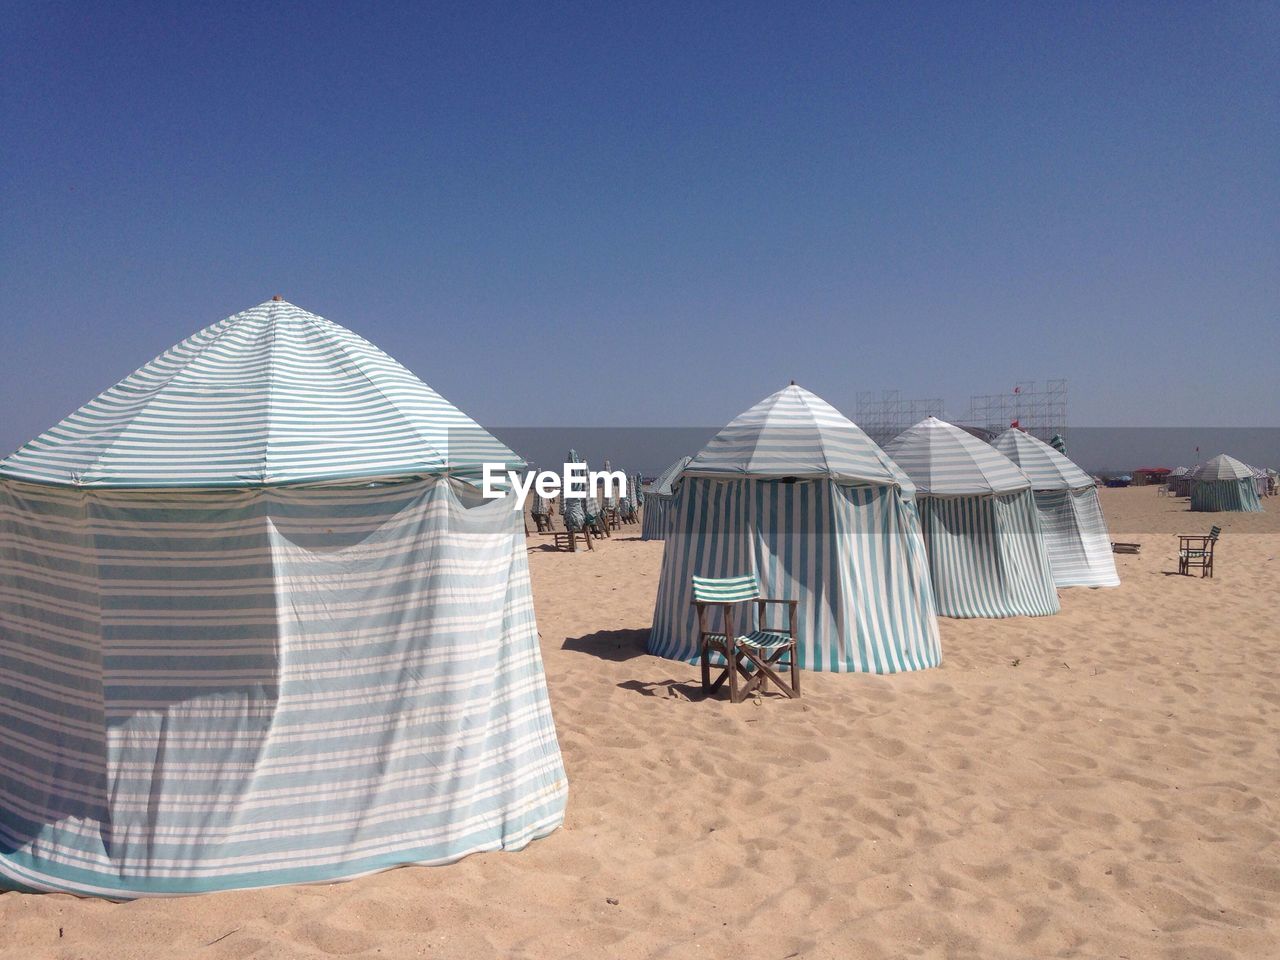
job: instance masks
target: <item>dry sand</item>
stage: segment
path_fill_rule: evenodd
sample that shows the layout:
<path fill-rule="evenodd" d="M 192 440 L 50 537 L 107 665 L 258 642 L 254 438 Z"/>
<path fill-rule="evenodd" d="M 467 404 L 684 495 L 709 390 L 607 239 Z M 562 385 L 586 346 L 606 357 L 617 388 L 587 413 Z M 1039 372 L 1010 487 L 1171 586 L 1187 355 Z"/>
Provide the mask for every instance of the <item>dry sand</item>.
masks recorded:
<path fill-rule="evenodd" d="M 520 853 L 477 856 L 445 868 L 405 868 L 345 884 L 117 904 L 55 896 L 0 895 L 0 957 L 521 957 L 984 958 L 1277 958 L 1280 948 L 1280 499 L 1261 515 L 1203 515 L 1145 488 L 1102 492 L 1113 537 L 1143 542 L 1141 555 L 1118 557 L 1123 584 L 1118 590 L 1062 590 L 1063 613 L 1052 618 L 942 622 L 943 668 L 893 677 L 805 674 L 803 701 L 701 702 L 694 668 L 643 653 L 663 545 L 640 542 L 633 526 L 591 553 L 551 553 L 532 537 L 531 561 L 546 667 L 572 791 L 565 827 Z M 1213 581 L 1174 576 L 1177 532 L 1203 532 L 1216 520 L 1226 528 Z"/>

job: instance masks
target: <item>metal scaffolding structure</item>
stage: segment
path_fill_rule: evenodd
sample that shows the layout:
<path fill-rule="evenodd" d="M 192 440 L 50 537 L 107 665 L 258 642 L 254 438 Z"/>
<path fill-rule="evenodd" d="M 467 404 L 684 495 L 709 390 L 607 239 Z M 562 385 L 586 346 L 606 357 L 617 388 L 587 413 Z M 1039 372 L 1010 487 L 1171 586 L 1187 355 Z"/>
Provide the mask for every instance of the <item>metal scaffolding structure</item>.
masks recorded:
<path fill-rule="evenodd" d="M 1011 391 L 999 394 L 973 395 L 970 400 L 969 424 L 985 429 L 997 434 L 1016 424 L 1047 443 L 1056 433 L 1065 440 L 1067 435 L 1067 405 L 1068 391 L 1066 379 L 1049 379 L 1038 389 L 1036 381 L 1018 381 Z"/>
<path fill-rule="evenodd" d="M 883 445 L 909 427 L 929 416 L 943 417 L 944 402 L 941 398 L 905 399 L 898 390 L 886 390 L 877 395 L 875 391 L 862 391 L 857 394 L 854 422 L 879 445 Z"/>

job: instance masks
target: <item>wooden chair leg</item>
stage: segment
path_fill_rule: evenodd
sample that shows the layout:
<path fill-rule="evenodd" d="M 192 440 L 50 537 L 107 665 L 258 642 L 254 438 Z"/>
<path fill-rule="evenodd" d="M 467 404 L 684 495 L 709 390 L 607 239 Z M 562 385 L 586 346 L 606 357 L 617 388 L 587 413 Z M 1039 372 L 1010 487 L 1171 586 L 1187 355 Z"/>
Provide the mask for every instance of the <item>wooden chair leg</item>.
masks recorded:
<path fill-rule="evenodd" d="M 792 687 L 794 691 L 796 698 L 800 698 L 800 674 L 798 664 L 798 647 L 794 641 L 790 647 L 791 677 Z"/>

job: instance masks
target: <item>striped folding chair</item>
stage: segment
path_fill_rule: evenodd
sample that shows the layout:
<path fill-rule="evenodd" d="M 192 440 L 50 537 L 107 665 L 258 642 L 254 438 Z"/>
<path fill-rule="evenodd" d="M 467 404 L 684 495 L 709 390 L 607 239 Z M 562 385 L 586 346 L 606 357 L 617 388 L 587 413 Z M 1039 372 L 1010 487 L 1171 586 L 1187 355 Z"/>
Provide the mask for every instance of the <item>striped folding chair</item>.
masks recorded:
<path fill-rule="evenodd" d="M 1195 536 L 1179 535 L 1179 574 L 1190 575 L 1190 569 L 1194 567 L 1200 568 L 1202 577 L 1213 578 L 1214 560 L 1214 547 L 1222 532 L 1219 526 L 1213 525 L 1208 536 Z"/>
<path fill-rule="evenodd" d="M 755 575 L 730 578 L 692 577 L 693 605 L 697 609 L 702 686 L 705 693 L 715 693 L 728 679 L 731 702 L 737 703 L 763 687 L 766 681 L 773 682 L 788 698 L 800 698 L 797 646 L 797 601 L 761 598 Z M 769 604 L 786 604 L 788 609 L 788 627 L 767 628 L 766 612 Z M 741 604 L 748 604 L 741 626 L 745 629 L 750 627 L 752 603 L 756 608 L 756 628 L 740 634 L 735 629 L 739 624 L 735 616 Z M 717 652 L 724 657 L 725 668 L 713 684 L 710 678 L 710 656 Z M 712 629 L 707 615 L 715 606 L 721 610 L 722 632 Z M 777 668 L 790 668 L 789 685 L 777 672 Z"/>

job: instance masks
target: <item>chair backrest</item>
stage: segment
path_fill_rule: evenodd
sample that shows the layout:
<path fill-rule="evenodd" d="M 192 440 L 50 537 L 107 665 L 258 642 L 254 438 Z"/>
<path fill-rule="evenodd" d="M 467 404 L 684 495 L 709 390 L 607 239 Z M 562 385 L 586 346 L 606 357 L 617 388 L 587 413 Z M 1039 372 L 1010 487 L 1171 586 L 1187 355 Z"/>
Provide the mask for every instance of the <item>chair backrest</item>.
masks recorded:
<path fill-rule="evenodd" d="M 695 601 L 711 603 L 734 603 L 756 599 L 759 593 L 758 585 L 754 574 L 730 578 L 718 578 L 692 577 L 692 586 Z"/>
<path fill-rule="evenodd" d="M 1215 525 L 1210 528 L 1209 539 L 1215 541 L 1218 539 L 1222 531 L 1220 527 Z"/>

